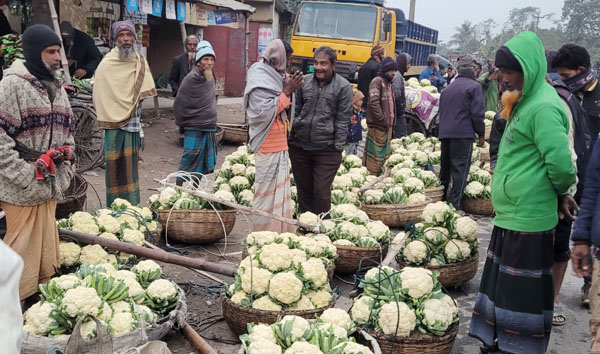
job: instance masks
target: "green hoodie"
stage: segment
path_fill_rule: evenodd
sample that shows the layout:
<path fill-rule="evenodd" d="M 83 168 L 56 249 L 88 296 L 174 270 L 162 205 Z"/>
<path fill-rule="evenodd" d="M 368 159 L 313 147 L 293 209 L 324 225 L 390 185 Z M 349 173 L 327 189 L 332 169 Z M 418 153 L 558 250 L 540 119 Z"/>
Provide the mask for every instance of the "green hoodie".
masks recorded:
<path fill-rule="evenodd" d="M 558 196 L 564 195 L 572 184 L 576 182 L 576 169 L 571 160 L 568 138 L 569 122 L 560 99 L 555 90 L 545 80 L 547 66 L 543 44 L 533 32 L 523 32 L 507 42 L 506 46 L 520 63 L 524 73 L 524 83 L 521 97 L 512 112 L 500 144 L 497 166 L 494 172 L 492 188 L 492 201 L 496 214 L 494 225 L 505 229 L 524 232 L 538 232 L 553 229 L 558 223 L 557 207 Z"/>

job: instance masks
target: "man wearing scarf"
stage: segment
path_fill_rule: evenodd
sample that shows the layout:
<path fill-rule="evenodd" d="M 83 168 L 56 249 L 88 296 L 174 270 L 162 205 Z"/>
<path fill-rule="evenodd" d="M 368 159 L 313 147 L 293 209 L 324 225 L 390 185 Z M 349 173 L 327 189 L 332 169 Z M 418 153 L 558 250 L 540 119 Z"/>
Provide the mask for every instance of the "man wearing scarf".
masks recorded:
<path fill-rule="evenodd" d="M 60 49 L 62 40 L 46 25 L 33 25 L 24 32 L 22 40 L 25 61 L 18 60 L 5 72 L 5 76 L 0 83 L 0 176 L 0 203 L 6 215 L 8 229 L 3 241 L 23 258 L 24 264 L 19 290 L 21 300 L 37 293 L 38 284 L 47 282 L 60 265 L 58 232 L 55 216 L 57 201 L 69 187 L 73 172 L 72 167 L 74 142 L 73 134 L 75 122 L 67 94 L 59 84 L 56 75 L 61 66 Z"/>
<path fill-rule="evenodd" d="M 391 150 L 392 129 L 394 126 L 396 112 L 396 108 L 392 86 L 392 81 L 398 68 L 397 63 L 390 56 L 383 59 L 378 75 L 371 82 L 369 86 L 369 94 L 366 117 L 368 129 L 367 138 L 365 144 L 365 153 L 363 156 L 363 162 L 371 174 L 378 175 L 383 172 L 383 166 L 386 160 L 390 156 Z"/>
<path fill-rule="evenodd" d="M 503 94 L 501 116 L 508 121 L 498 151 L 498 158 L 492 181 L 492 201 L 495 212 L 494 224 L 479 290 L 474 307 L 469 334 L 483 342 L 482 351 L 497 351 L 513 353 L 544 353 L 547 349 L 552 327 L 554 291 L 552 278 L 554 229 L 558 222 L 558 198 L 566 195 L 576 180 L 576 171 L 569 144 L 569 121 L 564 106 L 555 89 L 545 81 L 547 65 L 542 41 L 533 32 L 523 32 L 510 40 L 497 51 L 495 61 L 508 91 Z"/>
<path fill-rule="evenodd" d="M 141 54 L 137 53 L 136 44 L 137 37 L 134 25 L 128 21 L 120 21 L 114 23 L 111 31 L 113 48 L 104 58 L 96 70 L 93 97 L 94 105 L 96 109 L 99 126 L 105 129 L 105 159 L 106 205 L 110 206 L 115 198 L 122 198 L 135 205 L 140 203 L 139 191 L 138 166 L 139 152 L 143 135 L 140 122 L 141 112 L 141 103 L 143 99 L 157 94 L 151 72 L 146 60 Z"/>
<path fill-rule="evenodd" d="M 411 67 L 412 57 L 407 53 L 400 53 L 396 58 L 396 62 L 399 70 L 395 74 L 392 82 L 392 86 L 394 94 L 396 109 L 396 120 L 394 125 L 392 137 L 393 139 L 400 138 L 407 135 L 407 125 L 405 113 L 406 106 L 405 85 L 404 75 Z"/>
<path fill-rule="evenodd" d="M 453 205 L 457 210 L 461 210 L 461 202 L 470 167 L 474 138 L 479 136 L 479 146 L 483 146 L 485 133 L 484 116 L 485 110 L 482 90 L 475 76 L 475 64 L 472 55 L 465 55 L 459 59 L 457 67 L 458 75 L 453 84 L 447 87 L 442 93 L 440 98 L 439 111 L 440 118 L 439 127 L 439 138 L 441 142 L 441 156 L 440 179 L 444 189 L 445 200 Z"/>
<path fill-rule="evenodd" d="M 291 197 L 289 160 L 287 138 L 288 128 L 295 112 L 291 108 L 295 90 L 303 84 L 303 75 L 298 71 L 288 78 L 285 72 L 287 64 L 286 51 L 284 44 L 279 38 L 270 42 L 262 56 L 262 60 L 254 64 L 249 70 L 244 96 L 244 104 L 247 114 L 249 126 L 249 145 L 255 153 L 255 192 L 252 203 L 253 208 L 287 218 L 292 218 L 293 212 L 293 205 Z M 253 216 L 253 231 L 293 232 L 293 226 L 279 221 L 259 216 Z"/>
<path fill-rule="evenodd" d="M 208 41 L 203 41 L 198 44 L 198 49 L 195 55 L 196 67 L 186 76 L 181 85 L 173 106 L 173 110 L 176 123 L 184 132 L 184 151 L 179 168 L 180 171 L 186 171 L 196 175 L 200 180 L 203 175 L 214 172 L 217 154 L 217 146 L 215 136 L 217 117 L 216 82 L 213 73 L 213 69 L 216 57 L 214 50 Z M 177 184 L 182 185 L 184 179 L 178 177 Z"/>

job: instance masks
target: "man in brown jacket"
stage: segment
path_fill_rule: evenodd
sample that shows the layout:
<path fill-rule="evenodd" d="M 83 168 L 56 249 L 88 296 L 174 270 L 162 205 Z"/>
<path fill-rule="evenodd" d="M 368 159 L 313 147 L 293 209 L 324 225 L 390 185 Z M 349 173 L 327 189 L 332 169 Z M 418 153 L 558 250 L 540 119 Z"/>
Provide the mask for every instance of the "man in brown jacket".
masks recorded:
<path fill-rule="evenodd" d="M 369 96 L 366 115 L 368 130 L 367 138 L 365 144 L 365 153 L 363 157 L 363 163 L 372 174 L 379 175 L 382 171 L 385 160 L 390 156 L 391 148 L 392 131 L 396 114 L 394 96 L 392 88 L 392 81 L 398 68 L 396 62 L 390 56 L 383 59 L 380 70 L 377 77 L 372 80 L 369 86 Z"/>

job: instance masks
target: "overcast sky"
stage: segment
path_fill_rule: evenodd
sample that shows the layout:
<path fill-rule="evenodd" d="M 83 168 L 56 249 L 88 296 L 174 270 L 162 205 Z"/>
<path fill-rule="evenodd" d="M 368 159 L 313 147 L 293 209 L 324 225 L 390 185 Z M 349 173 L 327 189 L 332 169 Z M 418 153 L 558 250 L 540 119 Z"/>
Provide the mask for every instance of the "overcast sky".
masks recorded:
<path fill-rule="evenodd" d="M 555 13 L 554 19 L 560 19 L 562 12 L 563 0 L 482 0 L 458 0 L 454 1 L 448 0 L 416 0 L 415 22 L 430 27 L 439 31 L 439 40 L 448 41 L 455 31 L 454 28 L 460 26 L 466 19 L 475 24 L 492 17 L 498 23 L 500 28 L 507 21 L 509 11 L 514 8 L 521 8 L 529 6 L 533 6 L 538 7 L 542 10 L 542 14 Z M 385 0 L 385 7 L 399 8 L 404 11 L 406 17 L 408 18 L 410 0 Z M 550 23 L 542 22 L 539 27 L 549 27 Z"/>

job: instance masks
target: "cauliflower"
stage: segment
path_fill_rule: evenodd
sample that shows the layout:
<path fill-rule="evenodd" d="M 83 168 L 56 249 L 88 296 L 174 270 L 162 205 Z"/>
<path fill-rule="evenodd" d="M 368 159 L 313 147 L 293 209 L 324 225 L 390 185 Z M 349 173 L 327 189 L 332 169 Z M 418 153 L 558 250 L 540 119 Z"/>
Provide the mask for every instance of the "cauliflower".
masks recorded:
<path fill-rule="evenodd" d="M 160 195 L 158 200 L 162 206 L 169 206 L 170 208 L 169 204 L 171 204 L 176 200 L 172 200 L 177 197 L 178 193 L 176 189 L 172 187 L 167 187 L 161 191 Z"/>
<path fill-rule="evenodd" d="M 298 342 L 293 343 L 292 346 L 287 349 L 284 354 L 323 354 L 323 353 L 319 348 L 318 346 L 311 344 L 307 342 L 298 341 Z"/>
<path fill-rule="evenodd" d="M 414 177 L 414 174 L 411 168 L 403 167 L 400 165 L 396 165 L 391 171 L 391 175 L 396 181 L 400 182 L 404 181 L 409 178 Z"/>
<path fill-rule="evenodd" d="M 133 269 L 136 272 L 148 272 L 150 273 L 158 270 L 161 274 L 162 272 L 161 266 L 152 260 L 143 260 L 138 263 L 137 263 Z"/>
<path fill-rule="evenodd" d="M 101 214 L 97 219 L 97 221 L 100 227 L 101 228 L 106 232 L 113 233 L 117 233 L 120 229 L 120 224 L 118 220 L 112 216 L 105 214 Z"/>
<path fill-rule="evenodd" d="M 57 287 L 63 291 L 74 288 L 80 285 L 81 281 L 76 275 L 72 274 L 68 274 L 53 278 L 48 283 Z"/>
<path fill-rule="evenodd" d="M 469 257 L 471 253 L 470 245 L 466 242 L 461 240 L 450 240 L 446 245 L 444 251 L 446 258 L 449 263 L 458 262 Z"/>
<path fill-rule="evenodd" d="M 373 354 L 373 353 L 368 347 L 354 342 L 349 341 L 347 342 L 341 343 L 337 345 L 334 349 L 342 346 L 345 345 L 344 350 L 341 354 Z"/>
<path fill-rule="evenodd" d="M 234 175 L 237 176 L 245 176 L 246 174 L 246 166 L 243 164 L 236 163 L 231 166 L 231 170 Z"/>
<path fill-rule="evenodd" d="M 331 244 L 332 242 L 328 235 L 322 234 L 317 234 L 312 237 L 312 238 L 317 241 Z"/>
<path fill-rule="evenodd" d="M 307 256 L 305 251 L 303 250 L 295 249 L 291 249 L 290 251 L 292 255 L 292 262 L 296 264 L 299 264 L 307 260 Z"/>
<path fill-rule="evenodd" d="M 112 208 L 115 210 L 122 209 L 126 209 L 132 207 L 131 203 L 128 201 L 124 199 L 120 198 L 116 198 L 111 205 L 111 209 Z"/>
<path fill-rule="evenodd" d="M 97 326 L 95 321 L 90 319 L 86 320 L 88 321 L 82 323 L 80 327 L 80 332 L 81 336 L 84 340 L 88 340 L 93 338 L 96 334 L 96 330 Z"/>
<path fill-rule="evenodd" d="M 349 175 L 345 174 L 347 175 L 336 176 L 333 181 L 332 184 L 332 189 L 348 190 L 352 188 L 353 184 L 353 182 Z"/>
<path fill-rule="evenodd" d="M 312 228 L 316 227 L 317 224 L 319 220 L 319 217 L 315 214 L 311 212 L 305 212 L 301 214 L 300 215 L 298 219 L 300 223 L 303 223 L 308 225 Z"/>
<path fill-rule="evenodd" d="M 106 262 L 108 259 L 108 253 L 99 245 L 88 245 L 81 248 L 80 263 L 86 263 L 92 265 Z"/>
<path fill-rule="evenodd" d="M 477 181 L 473 181 L 468 184 L 467 185 L 465 189 L 465 194 L 470 197 L 475 198 L 479 197 L 484 191 L 485 186 L 479 182 Z"/>
<path fill-rule="evenodd" d="M 384 195 L 384 191 L 380 189 L 370 189 L 366 191 L 364 195 L 364 199 L 367 204 L 377 204 L 381 203 L 381 201 Z"/>
<path fill-rule="evenodd" d="M 76 232 L 85 233 L 83 234 L 98 235 L 99 233 L 99 228 L 95 223 L 92 219 L 92 223 L 74 223 L 71 229 Z"/>
<path fill-rule="evenodd" d="M 94 217 L 89 213 L 81 211 L 78 211 L 68 217 L 70 221 L 73 225 L 78 224 L 94 224 L 95 222 Z"/>
<path fill-rule="evenodd" d="M 131 304 L 127 302 L 123 301 L 120 301 L 113 303 L 111 306 L 113 314 L 119 313 L 122 312 L 130 312 L 131 310 Z"/>
<path fill-rule="evenodd" d="M 250 186 L 250 184 L 249 179 L 242 175 L 238 176 L 234 176 L 229 182 L 229 184 L 232 188 L 232 189 L 241 191 L 242 190 Z"/>
<path fill-rule="evenodd" d="M 273 243 L 264 246 L 260 253 L 259 258 L 263 266 L 264 266 L 269 270 L 274 272 L 286 269 L 290 267 L 292 259 L 292 255 L 288 246 L 284 244 Z"/>
<path fill-rule="evenodd" d="M 430 227 L 424 230 L 424 235 L 425 239 L 431 243 L 431 244 L 436 246 L 445 243 L 450 235 L 448 229 L 441 227 Z"/>
<path fill-rule="evenodd" d="M 124 229 L 122 237 L 123 241 L 131 243 L 140 246 L 144 245 L 144 243 L 145 237 L 143 233 L 138 230 L 130 229 Z"/>
<path fill-rule="evenodd" d="M 411 158 L 412 156 L 413 161 L 422 166 L 427 164 L 428 162 L 428 156 L 425 152 L 417 150 L 413 152 Z"/>
<path fill-rule="evenodd" d="M 148 307 L 144 305 L 136 305 L 134 309 L 141 319 L 142 319 L 147 323 L 152 323 L 156 322 L 157 318 L 157 315 Z"/>
<path fill-rule="evenodd" d="M 249 245 L 256 244 L 260 246 L 262 246 L 266 244 L 274 242 L 275 238 L 279 236 L 278 233 L 270 231 L 261 231 L 257 232 L 253 232 L 249 234 L 248 235 L 246 239 L 246 244 Z"/>
<path fill-rule="evenodd" d="M 257 324 L 251 328 L 251 331 L 249 335 L 250 342 L 254 342 L 260 340 L 265 340 L 272 343 L 277 343 L 274 332 L 272 327 L 264 324 Z"/>
<path fill-rule="evenodd" d="M 306 237 L 299 237 L 299 241 L 300 247 L 298 248 L 308 251 L 308 253 L 314 256 L 318 256 L 319 255 L 323 252 L 323 248 L 321 244 L 319 244 L 316 240 Z"/>
<path fill-rule="evenodd" d="M 367 323 L 371 316 L 371 312 L 374 304 L 374 299 L 368 296 L 364 295 L 355 300 L 353 305 L 351 309 L 351 315 L 353 320 L 358 323 L 363 324 Z"/>
<path fill-rule="evenodd" d="M 56 305 L 53 303 L 45 301 L 44 303 L 38 302 L 33 305 L 26 311 L 24 315 L 26 326 L 30 326 L 28 332 L 38 335 L 44 335 L 48 331 L 50 326 L 54 320 L 50 316 L 51 312 L 56 309 Z"/>
<path fill-rule="evenodd" d="M 114 234 L 110 232 L 102 232 L 98 237 L 104 238 L 112 240 L 119 241 L 118 237 Z"/>
<path fill-rule="evenodd" d="M 128 288 L 128 293 L 130 297 L 136 297 L 144 292 L 144 290 L 142 287 L 135 278 L 125 277 L 127 278 L 123 278 L 120 280 L 123 280 L 125 284 Z"/>
<path fill-rule="evenodd" d="M 259 338 L 255 340 L 251 340 L 250 344 L 248 348 L 248 354 L 282 354 L 282 348 L 278 345 L 274 343 L 264 339 Z"/>
<path fill-rule="evenodd" d="M 303 286 L 302 281 L 292 272 L 286 272 L 277 274 L 271 278 L 269 285 L 269 295 L 280 302 L 286 304 L 290 304 L 299 300 L 302 294 Z"/>
<path fill-rule="evenodd" d="M 223 191 L 232 192 L 232 187 L 228 184 L 222 184 L 218 187 L 217 191 Z M 176 208 L 178 208 L 178 203 L 175 204 Z M 184 198 L 180 199 L 179 198 L 178 202 L 182 200 Z"/>
<path fill-rule="evenodd" d="M 123 214 L 117 217 L 117 221 L 122 225 L 123 224 L 127 224 L 130 228 L 137 229 L 139 228 L 139 224 L 137 219 L 133 216 L 128 214 Z"/>
<path fill-rule="evenodd" d="M 112 309 L 107 302 L 103 302 L 98 315 L 97 318 L 102 321 L 103 321 L 104 324 L 108 324 L 108 323 L 112 317 L 113 313 Z"/>
<path fill-rule="evenodd" d="M 328 282 L 328 275 L 325 267 L 320 259 L 316 258 L 311 258 L 303 263 L 301 263 L 304 277 L 305 278 L 313 281 L 315 287 L 319 288 Z"/>
<path fill-rule="evenodd" d="M 352 242 L 352 241 L 344 239 L 340 239 L 335 241 L 332 243 L 336 246 L 349 246 L 351 247 L 356 245 Z"/>
<path fill-rule="evenodd" d="M 243 300 L 248 298 L 248 294 L 247 294 L 243 291 L 238 291 L 231 296 L 231 301 L 237 304 L 241 304 L 242 300 Z"/>
<path fill-rule="evenodd" d="M 421 215 L 425 223 L 432 224 L 438 224 L 443 222 L 446 214 L 450 211 L 450 207 L 444 202 L 440 201 L 439 202 L 433 203 L 426 205 Z"/>
<path fill-rule="evenodd" d="M 281 311 L 281 306 L 272 301 L 268 295 L 266 295 L 257 299 L 252 303 L 252 307 L 256 309 L 264 310 L 269 311 Z"/>
<path fill-rule="evenodd" d="M 288 322 L 292 322 L 291 327 L 291 336 L 292 342 L 296 340 L 303 337 L 305 333 L 310 327 L 310 323 L 305 319 L 301 317 L 293 315 L 286 315 L 280 320 L 281 324 L 285 327 Z"/>
<path fill-rule="evenodd" d="M 251 268 L 255 270 L 259 268 L 259 264 L 258 260 L 253 257 L 247 256 L 247 257 L 243 259 L 238 267 L 237 272 L 238 275 L 241 275 L 247 271 Z"/>
<path fill-rule="evenodd" d="M 453 318 L 458 315 L 458 308 L 456 303 L 454 299 L 448 295 L 444 294 L 440 299 L 441 301 L 447 305 L 451 312 Z"/>
<path fill-rule="evenodd" d="M 386 244 L 389 240 L 390 232 L 389 227 L 380 221 L 369 221 L 366 227 L 370 236 L 374 238 L 379 242 L 385 241 Z"/>
<path fill-rule="evenodd" d="M 400 274 L 400 278 L 403 289 L 407 290 L 408 295 L 415 299 L 420 298 L 432 292 L 434 286 L 432 277 L 432 273 L 429 269 L 421 268 L 406 267 L 402 269 Z"/>
<path fill-rule="evenodd" d="M 416 323 L 416 314 L 403 302 L 391 302 L 382 306 L 379 312 L 379 317 L 377 323 L 378 325 L 385 334 L 406 337 L 410 335 L 411 331 L 415 329 Z"/>
<path fill-rule="evenodd" d="M 415 177 L 411 177 L 406 179 L 403 183 L 403 188 L 406 194 L 409 195 L 415 192 L 423 192 L 424 190 L 424 183 L 419 179 Z"/>
<path fill-rule="evenodd" d="M 477 240 L 478 230 L 478 226 L 476 222 L 472 219 L 468 217 L 461 217 L 456 220 L 455 229 L 459 237 L 464 240 L 469 241 L 473 241 Z"/>
<path fill-rule="evenodd" d="M 426 195 L 422 193 L 417 192 L 415 193 L 410 194 L 407 200 L 407 204 L 414 204 L 423 203 L 427 201 L 427 199 Z"/>
<path fill-rule="evenodd" d="M 453 316 L 452 309 L 444 302 L 440 300 L 436 299 L 427 299 L 423 301 L 423 315 L 422 324 L 435 333 L 438 332 L 445 332 L 452 322 L 453 320 Z"/>
<path fill-rule="evenodd" d="M 311 310 L 315 308 L 311 301 L 310 300 L 307 296 L 303 295 L 296 303 L 295 306 L 291 306 L 287 308 L 287 310 L 292 311 L 298 311 Z"/>
<path fill-rule="evenodd" d="M 403 255 L 406 260 L 410 263 L 415 264 L 419 264 L 423 263 L 426 259 L 429 253 L 427 245 L 423 242 L 419 240 L 414 240 L 405 244 L 403 251 Z"/>
<path fill-rule="evenodd" d="M 314 290 L 308 291 L 306 295 L 317 309 L 326 306 L 331 302 L 332 296 L 330 292 L 324 289 L 323 289 L 316 291 Z"/>
<path fill-rule="evenodd" d="M 253 201 L 254 197 L 254 193 L 250 190 L 247 189 L 240 192 L 239 195 L 242 201 L 244 201 L 249 205 L 251 205 Z"/>
<path fill-rule="evenodd" d="M 247 270 L 241 275 L 242 289 L 247 293 L 253 293 L 257 295 L 265 294 L 269 288 L 269 284 L 272 277 L 272 273 L 266 269 L 258 268 L 252 268 L 251 270 Z"/>
<path fill-rule="evenodd" d="M 352 327 L 352 320 L 349 314 L 343 310 L 338 308 L 329 308 L 323 312 L 320 316 L 321 320 L 326 323 L 331 323 L 339 326 L 343 328 L 348 332 Z"/>
<path fill-rule="evenodd" d="M 318 328 L 322 331 L 327 332 L 331 331 L 336 338 L 345 339 L 347 339 L 348 336 L 347 331 L 343 328 L 335 324 L 331 323 L 323 323 L 318 326 Z"/>
<path fill-rule="evenodd" d="M 60 261 L 62 265 L 69 267 L 79 263 L 80 253 L 81 255 L 81 249 L 76 243 L 72 242 L 60 242 L 59 247 Z"/>
<path fill-rule="evenodd" d="M 230 192 L 221 190 L 214 193 L 213 196 L 215 197 L 229 202 L 236 203 L 235 196 Z"/>
<path fill-rule="evenodd" d="M 157 299 L 164 300 L 168 299 L 177 295 L 177 289 L 169 280 L 163 279 L 159 279 L 154 281 L 148 286 L 147 291 L 147 295 L 152 299 Z"/>
<path fill-rule="evenodd" d="M 350 155 L 346 155 L 344 159 L 345 164 L 351 168 L 355 167 L 358 168 L 362 167 L 362 159 L 359 157 L 355 155 L 349 154 Z"/>
<path fill-rule="evenodd" d="M 128 333 L 137 327 L 137 322 L 134 318 L 131 312 L 119 312 L 114 315 L 109 324 L 113 334 L 118 335 Z"/>
<path fill-rule="evenodd" d="M 89 314 L 96 316 L 102 303 L 102 302 L 95 289 L 81 286 L 67 290 L 61 302 L 61 306 L 70 317 L 76 317 Z"/>

